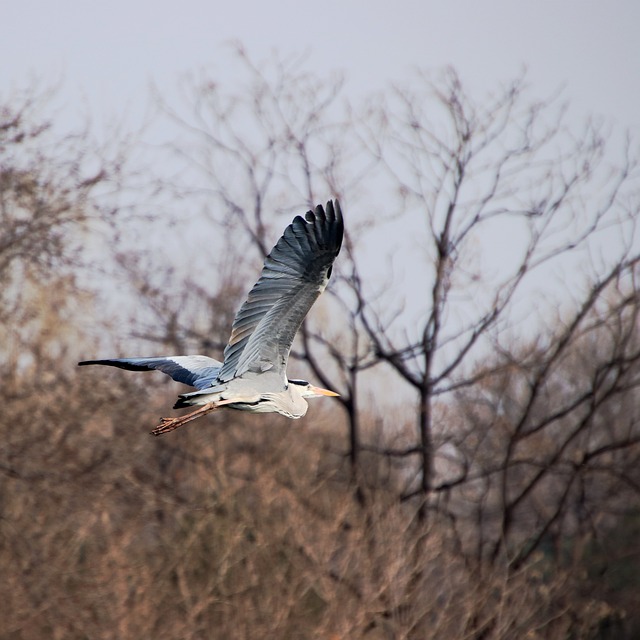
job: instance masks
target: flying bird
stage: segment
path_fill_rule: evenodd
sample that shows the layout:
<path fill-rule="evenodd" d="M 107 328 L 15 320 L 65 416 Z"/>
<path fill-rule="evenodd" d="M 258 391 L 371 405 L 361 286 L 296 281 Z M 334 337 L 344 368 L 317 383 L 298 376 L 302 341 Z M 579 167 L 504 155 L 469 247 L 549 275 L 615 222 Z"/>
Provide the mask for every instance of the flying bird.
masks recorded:
<path fill-rule="evenodd" d="M 181 394 L 173 409 L 195 406 L 200 408 L 179 417 L 161 419 L 160 424 L 150 433 L 159 435 L 172 431 L 220 407 L 259 413 L 276 412 L 293 419 L 303 418 L 308 408 L 306 397 L 337 396 L 335 392 L 315 386 L 306 381 L 287 378 L 286 367 L 293 340 L 311 306 L 326 287 L 343 240 L 343 219 L 338 200 L 328 202 L 325 210 L 321 205 L 294 219 L 265 260 L 261 275 L 235 317 L 230 338 L 224 350 L 223 362 L 201 355 L 125 358 L 81 361 L 79 365 L 106 365 L 133 371 L 159 370 L 177 381 L 194 387 L 196 391 Z"/>

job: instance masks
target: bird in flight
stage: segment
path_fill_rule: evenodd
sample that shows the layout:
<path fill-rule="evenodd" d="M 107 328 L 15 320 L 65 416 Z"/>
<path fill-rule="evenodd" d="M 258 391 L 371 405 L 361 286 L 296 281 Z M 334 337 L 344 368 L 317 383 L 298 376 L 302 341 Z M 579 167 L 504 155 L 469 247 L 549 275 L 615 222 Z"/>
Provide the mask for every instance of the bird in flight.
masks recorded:
<path fill-rule="evenodd" d="M 338 200 L 307 212 L 304 218 L 296 216 L 265 260 L 261 275 L 235 317 L 230 338 L 224 350 L 223 362 L 201 355 L 125 358 L 81 361 L 79 365 L 106 365 L 134 371 L 159 370 L 177 381 L 194 387 L 197 391 L 181 394 L 173 409 L 195 406 L 200 408 L 179 417 L 161 419 L 160 423 L 151 433 L 157 436 L 174 430 L 221 407 L 260 413 L 276 412 L 293 419 L 301 418 L 306 414 L 308 406 L 305 398 L 324 396 L 338 396 L 335 392 L 317 387 L 304 380 L 288 379 L 286 373 L 288 357 L 295 336 L 312 305 L 326 287 L 331 275 L 333 263 L 340 250 L 343 237 L 343 219 Z"/>

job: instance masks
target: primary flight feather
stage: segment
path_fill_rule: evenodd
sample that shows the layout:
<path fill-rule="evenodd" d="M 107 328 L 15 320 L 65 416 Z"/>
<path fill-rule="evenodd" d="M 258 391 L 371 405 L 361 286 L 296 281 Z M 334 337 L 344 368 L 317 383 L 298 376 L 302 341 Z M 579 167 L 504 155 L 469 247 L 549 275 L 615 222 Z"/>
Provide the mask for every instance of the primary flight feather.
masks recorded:
<path fill-rule="evenodd" d="M 293 340 L 311 306 L 326 287 L 330 277 L 333 263 L 340 250 L 343 237 L 343 220 L 338 200 L 307 212 L 304 218 L 296 216 L 265 260 L 261 275 L 236 315 L 229 340 L 224 352 L 223 362 L 201 355 L 125 358 L 81 361 L 79 365 L 107 365 L 135 371 L 159 370 L 177 381 L 195 387 L 196 391 L 180 395 L 174 407 L 199 406 L 196 410 L 178 418 L 164 418 L 151 433 L 159 435 L 173 430 L 220 407 L 256 412 L 276 412 L 294 419 L 305 415 L 308 407 L 305 398 L 338 395 L 334 392 L 316 387 L 305 381 L 288 379 L 286 375 L 287 361 Z"/>

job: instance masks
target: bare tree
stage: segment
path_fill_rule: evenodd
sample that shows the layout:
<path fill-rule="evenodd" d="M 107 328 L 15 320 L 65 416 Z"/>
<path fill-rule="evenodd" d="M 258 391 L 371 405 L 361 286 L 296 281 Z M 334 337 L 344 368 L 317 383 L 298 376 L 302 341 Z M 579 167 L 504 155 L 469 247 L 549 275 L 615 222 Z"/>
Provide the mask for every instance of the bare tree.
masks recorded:
<path fill-rule="evenodd" d="M 85 242 L 91 228 L 96 231 L 100 224 L 104 230 L 112 230 L 117 211 L 98 196 L 105 193 L 110 182 L 117 180 L 122 160 L 118 152 L 108 155 L 89 141 L 87 131 L 82 129 L 68 132 L 56 130 L 53 125 L 55 91 L 33 86 L 4 98 L 0 107 L 0 278 L 2 285 L 0 293 L 1 353 L 11 376 L 26 366 L 34 366 L 38 357 L 44 357 L 46 353 L 27 355 L 36 334 L 44 335 L 58 323 L 67 324 L 65 314 L 81 300 L 80 288 L 88 295 L 89 287 L 78 282 L 77 268 L 87 256 Z"/>
<path fill-rule="evenodd" d="M 191 85 L 188 99 L 194 110 L 185 115 L 164 107 L 189 142 L 172 150 L 196 171 L 189 193 L 221 204 L 217 213 L 205 206 L 205 220 L 227 235 L 235 273 L 252 250 L 254 270 L 271 244 L 264 237 L 279 230 L 269 216 L 274 210 L 278 219 L 284 192 L 300 194 L 300 205 L 286 206 L 287 218 L 295 206 L 312 206 L 324 189 L 343 198 L 350 232 L 324 312 L 341 330 L 305 325 L 293 357 L 304 362 L 323 385 L 342 391 L 349 432 L 348 457 L 361 505 L 367 504 L 361 479 L 362 454 L 390 459 L 405 486 L 397 492 L 401 505 L 416 505 L 419 522 L 412 572 L 402 593 L 418 592 L 426 574 L 425 531 L 428 512 L 454 535 L 455 547 L 481 574 L 508 566 L 512 574 L 534 562 L 551 539 L 559 549 L 577 531 L 603 530 L 609 519 L 593 515 L 623 486 L 634 487 L 633 465 L 638 453 L 636 417 L 611 419 L 615 403 L 633 406 L 636 391 L 637 221 L 637 157 L 629 140 L 615 165 L 605 128 L 590 121 L 578 132 L 568 122 L 565 108 L 555 102 L 530 102 L 521 78 L 483 102 L 474 101 L 451 70 L 435 81 L 419 75 L 411 90 L 395 89 L 373 108 L 336 114 L 334 107 L 339 86 L 313 82 L 283 61 L 265 71 L 239 52 L 250 92 L 233 94 L 207 78 Z M 390 280 L 392 292 L 373 284 L 362 256 L 361 234 L 373 217 L 380 228 L 394 226 L 394 240 L 413 258 L 411 288 Z M 417 425 L 413 434 L 397 424 L 377 442 L 362 441 L 362 424 L 384 424 L 385 419 L 372 419 L 361 402 L 369 373 L 381 372 L 383 364 L 397 375 L 387 387 L 416 400 L 404 414 Z M 194 332 L 189 315 L 173 316 L 160 336 L 188 336 L 198 344 L 224 346 L 224 330 L 214 323 L 215 308 L 231 313 L 243 293 L 232 276 L 212 294 L 193 282 L 187 287 L 210 301 L 211 317 Z M 419 301 L 418 323 L 408 327 L 398 301 L 403 292 Z M 364 176 L 377 182 L 376 202 L 357 199 Z M 479 613 L 467 627 L 477 633 L 498 621 Z M 580 384 L 558 383 L 578 369 Z M 624 473 L 610 469 L 614 459 L 623 464 Z M 590 355 L 580 366 L 575 364 L 580 352 Z M 388 602 L 387 615 L 398 614 Z M 349 202 L 359 203 L 351 216 Z"/>
<path fill-rule="evenodd" d="M 182 197 L 186 194 L 196 202 L 203 198 L 202 213 L 195 225 L 200 229 L 213 229 L 221 240 L 218 255 L 207 254 L 207 264 L 199 269 L 217 270 L 221 277 L 208 283 L 206 288 L 194 277 L 180 272 L 181 286 L 163 284 L 162 290 L 145 287 L 144 301 L 159 311 L 152 316 L 164 328 L 146 332 L 147 339 L 183 346 L 187 339 L 198 348 L 223 350 L 234 311 L 245 295 L 272 243 L 267 238 L 275 238 L 293 213 L 298 214 L 326 199 L 345 196 L 360 180 L 366 164 L 374 164 L 375 158 L 353 160 L 358 154 L 354 139 L 349 138 L 348 112 L 338 102 L 342 82 L 339 78 L 321 81 L 303 70 L 299 60 L 276 58 L 269 65 L 257 66 L 239 46 L 234 55 L 244 82 L 242 91 L 231 92 L 208 77 L 189 81 L 186 91 L 187 108 L 167 104 L 158 96 L 162 111 L 177 128 L 179 139 L 166 147 L 174 162 L 183 163 L 188 178 L 180 183 L 163 180 L 163 184 Z M 355 478 L 359 447 L 357 374 L 376 363 L 361 339 L 365 336 L 357 325 L 356 298 L 333 293 L 334 287 L 342 282 L 341 268 L 338 264 L 327 299 L 321 301 L 321 314 L 335 316 L 335 329 L 306 321 L 291 357 L 310 369 L 321 384 L 340 391 L 339 401 L 347 416 L 349 435 L 349 456 Z M 206 323 L 198 325 L 185 291 L 197 295 L 198 304 L 213 312 Z M 348 228 L 343 260 L 353 260 L 353 245 Z M 166 298 L 165 290 L 182 292 L 180 305 Z M 169 311 L 180 308 L 180 315 Z"/>
<path fill-rule="evenodd" d="M 420 485 L 405 496 L 422 495 L 422 502 L 436 487 L 434 407 L 450 403 L 459 391 L 477 386 L 485 377 L 499 373 L 504 364 L 500 361 L 494 369 L 477 364 L 497 348 L 508 350 L 505 338 L 524 307 L 527 314 L 536 311 L 526 300 L 537 277 L 544 278 L 568 263 L 573 270 L 588 268 L 578 257 L 600 251 L 607 240 L 618 248 L 601 262 L 605 275 L 595 274 L 583 303 L 576 294 L 576 325 L 597 301 L 609 282 L 634 268 L 637 256 L 632 247 L 638 213 L 638 203 L 626 202 L 638 164 L 628 144 L 619 168 L 611 175 L 602 130 L 591 122 L 576 137 L 567 132 L 563 109 L 542 103 L 526 104 L 524 82 L 515 82 L 485 104 L 478 104 L 468 95 L 452 70 L 437 82 L 422 78 L 423 90 L 397 90 L 377 112 L 365 141 L 384 165 L 405 209 L 418 219 L 424 255 L 419 278 L 424 322 L 417 331 L 399 331 L 363 296 L 362 275 L 352 279 L 353 291 L 359 297 L 362 323 L 378 357 L 388 363 L 417 393 L 419 446 L 404 453 L 420 455 Z M 489 262 L 477 249 L 506 227 L 512 232 L 503 242 L 504 257 L 494 261 L 493 276 L 484 265 Z M 550 368 L 557 354 L 563 352 L 571 335 L 552 337 L 541 372 Z M 585 286 L 576 278 L 564 284 L 569 289 Z M 538 331 L 534 322 L 525 322 L 527 332 Z M 612 227 L 619 227 L 613 241 L 610 235 Z"/>

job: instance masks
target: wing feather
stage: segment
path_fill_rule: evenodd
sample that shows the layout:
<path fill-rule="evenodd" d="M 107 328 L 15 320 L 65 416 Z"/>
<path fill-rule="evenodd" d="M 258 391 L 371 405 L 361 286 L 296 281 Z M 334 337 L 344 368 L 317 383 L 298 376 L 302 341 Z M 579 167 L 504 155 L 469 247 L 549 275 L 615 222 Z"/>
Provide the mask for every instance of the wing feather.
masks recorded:
<path fill-rule="evenodd" d="M 190 355 L 188 356 L 175 356 L 153 357 L 111 359 L 84 361 L 77 363 L 81 366 L 88 365 L 101 365 L 112 366 L 127 370 L 136 371 L 158 370 L 169 376 L 174 380 L 194 387 L 198 389 L 203 389 L 210 386 L 217 379 L 222 363 L 206 356 L 198 355 Z"/>
<path fill-rule="evenodd" d="M 340 249 L 343 236 L 343 221 L 339 203 L 327 202 L 326 211 L 320 204 L 303 218 L 297 215 L 265 260 L 261 275 L 237 314 L 233 324 L 229 342 L 224 352 L 224 363 L 218 376 L 219 382 L 226 382 L 249 371 L 275 370 L 284 375 L 291 344 L 305 316 L 328 282 L 332 265 Z"/>

